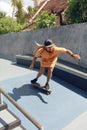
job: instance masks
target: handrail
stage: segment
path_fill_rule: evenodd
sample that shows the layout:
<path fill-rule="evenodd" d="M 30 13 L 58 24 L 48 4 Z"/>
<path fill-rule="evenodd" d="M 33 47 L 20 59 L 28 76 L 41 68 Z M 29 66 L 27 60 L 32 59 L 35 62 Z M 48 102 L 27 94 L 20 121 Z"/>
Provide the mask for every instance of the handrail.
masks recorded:
<path fill-rule="evenodd" d="M 44 130 L 44 127 L 37 121 L 28 113 L 16 102 L 15 101 L 15 100 L 10 97 L 1 87 L 0 89 L 0 93 L 2 93 L 14 106 L 20 110 L 18 111 L 21 111 L 23 115 L 27 117 L 39 130 Z M 0 98 L 1 98 L 1 97 L 0 96 Z"/>

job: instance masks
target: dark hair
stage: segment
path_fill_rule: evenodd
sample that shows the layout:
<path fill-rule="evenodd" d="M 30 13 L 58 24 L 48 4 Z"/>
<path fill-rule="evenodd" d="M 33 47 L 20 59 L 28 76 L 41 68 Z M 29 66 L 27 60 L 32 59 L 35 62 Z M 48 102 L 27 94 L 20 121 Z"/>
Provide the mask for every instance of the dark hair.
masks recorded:
<path fill-rule="evenodd" d="M 44 46 L 49 47 L 47 46 L 53 45 L 53 41 L 49 39 L 44 41 Z"/>

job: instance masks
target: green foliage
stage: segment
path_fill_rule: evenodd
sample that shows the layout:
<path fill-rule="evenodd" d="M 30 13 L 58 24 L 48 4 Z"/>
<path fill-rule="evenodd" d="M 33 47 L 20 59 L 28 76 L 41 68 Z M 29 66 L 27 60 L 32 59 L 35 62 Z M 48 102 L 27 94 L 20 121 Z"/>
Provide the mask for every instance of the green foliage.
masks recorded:
<path fill-rule="evenodd" d="M 65 15 L 66 23 L 72 23 L 70 24 L 77 23 L 87 22 L 87 0 L 68 0 L 68 8 Z"/>
<path fill-rule="evenodd" d="M 21 24 L 24 24 L 26 22 L 25 13 L 23 9 L 23 4 L 22 0 L 11 0 L 11 1 L 13 8 L 13 12 L 12 16 L 14 16 L 14 14 L 17 18 L 17 22 Z"/>
<path fill-rule="evenodd" d="M 51 14 L 49 15 L 47 11 L 43 11 L 40 16 L 38 16 L 34 22 L 36 25 L 36 29 L 45 28 L 46 27 L 50 27 L 54 26 L 57 20 L 57 16 L 55 14 Z"/>
<path fill-rule="evenodd" d="M 16 22 L 17 21 L 9 17 L 2 17 L 4 18 L 0 18 L 0 34 L 3 34 L 11 32 L 16 32 L 22 29 L 24 27 L 22 26 Z"/>
<path fill-rule="evenodd" d="M 18 1 L 19 0 L 11 0 L 11 5 L 13 8 L 12 17 L 14 17 L 15 16 L 16 8 Z"/>
<path fill-rule="evenodd" d="M 31 17 L 32 16 L 36 13 L 38 9 L 36 8 L 38 7 L 31 8 L 33 7 L 29 6 L 27 7 L 28 13 Z"/>
<path fill-rule="evenodd" d="M 16 10 L 17 22 L 21 24 L 22 24 L 26 22 L 25 15 L 23 8 L 23 5 L 21 0 L 18 0 L 17 5 L 16 3 L 17 11 Z"/>
<path fill-rule="evenodd" d="M 7 15 L 3 12 L 0 12 L 0 18 L 6 17 L 4 16 Z"/>

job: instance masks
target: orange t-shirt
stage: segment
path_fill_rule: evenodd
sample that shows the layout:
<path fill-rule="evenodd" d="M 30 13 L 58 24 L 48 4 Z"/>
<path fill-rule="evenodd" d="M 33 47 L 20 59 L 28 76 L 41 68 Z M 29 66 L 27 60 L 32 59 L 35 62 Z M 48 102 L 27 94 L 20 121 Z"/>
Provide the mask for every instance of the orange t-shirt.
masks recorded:
<path fill-rule="evenodd" d="M 45 48 L 41 48 L 36 52 L 35 57 L 41 57 L 41 67 L 54 67 L 56 63 L 59 53 L 64 52 L 64 48 L 62 48 L 54 46 L 53 49 L 52 53 L 48 52 L 47 52 Z"/>

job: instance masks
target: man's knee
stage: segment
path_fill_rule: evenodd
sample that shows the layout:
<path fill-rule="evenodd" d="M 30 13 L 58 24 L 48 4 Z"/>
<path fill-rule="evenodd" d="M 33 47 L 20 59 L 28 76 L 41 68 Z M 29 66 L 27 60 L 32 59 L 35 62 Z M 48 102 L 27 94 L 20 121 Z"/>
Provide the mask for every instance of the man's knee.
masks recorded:
<path fill-rule="evenodd" d="M 49 67 L 48 70 L 49 73 L 53 73 L 53 68 Z"/>
<path fill-rule="evenodd" d="M 46 68 L 41 67 L 40 69 L 40 73 L 43 74 L 45 69 Z"/>

